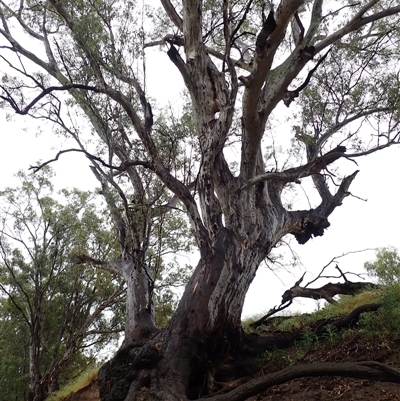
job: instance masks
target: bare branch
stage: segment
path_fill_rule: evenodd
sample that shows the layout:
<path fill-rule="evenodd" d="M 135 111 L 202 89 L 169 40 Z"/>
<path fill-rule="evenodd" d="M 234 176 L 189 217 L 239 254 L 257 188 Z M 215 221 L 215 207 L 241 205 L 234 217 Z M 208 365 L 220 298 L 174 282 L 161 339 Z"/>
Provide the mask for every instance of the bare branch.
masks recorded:
<path fill-rule="evenodd" d="M 97 268 L 122 276 L 122 261 L 120 260 L 119 259 L 111 262 L 105 261 L 101 261 L 82 254 L 83 255 L 76 255 L 75 259 L 75 263 L 80 264 L 85 264 L 85 263 L 89 264 L 94 267 Z"/>
<path fill-rule="evenodd" d="M 269 172 L 256 176 L 245 183 L 243 185 L 240 189 L 241 191 L 246 190 L 255 185 L 263 181 L 272 180 L 282 181 L 283 183 L 294 182 L 299 183 L 299 179 L 315 174 L 319 174 L 321 170 L 326 169 L 328 165 L 334 162 L 341 157 L 349 157 L 345 154 L 346 148 L 343 146 L 339 146 L 322 156 L 317 158 L 302 166 L 288 169 L 281 172 Z"/>
<path fill-rule="evenodd" d="M 164 9 L 171 20 L 180 31 L 183 31 L 183 23 L 182 19 L 179 15 L 174 7 L 169 0 L 161 0 Z"/>
<path fill-rule="evenodd" d="M 290 300 L 286 302 L 282 302 L 279 306 L 276 306 L 272 308 L 264 315 L 260 318 L 250 324 L 250 327 L 256 328 L 262 325 L 268 318 L 281 311 L 289 307 L 293 302 L 294 301 Z"/>
<path fill-rule="evenodd" d="M 261 393 L 271 387 L 280 384 L 299 378 L 306 377 L 332 376 L 349 377 L 389 382 L 400 383 L 400 370 L 378 362 L 368 361 L 364 362 L 354 363 L 349 362 L 345 363 L 324 363 L 302 364 L 287 368 L 282 370 L 250 381 L 223 395 L 219 395 L 206 398 L 210 401 L 243 401 L 250 397 Z"/>
<path fill-rule="evenodd" d="M 358 6 L 362 3 L 359 2 L 358 3 L 354 3 L 345 5 L 321 17 L 321 20 L 328 18 L 329 16 L 336 15 L 342 11 L 344 9 Z"/>
<path fill-rule="evenodd" d="M 293 90 L 287 90 L 284 95 L 282 99 L 284 103 L 288 108 L 292 102 L 293 102 L 295 98 L 297 98 L 302 90 L 306 88 L 310 81 L 314 73 L 318 68 L 321 63 L 325 60 L 331 50 L 330 48 L 318 61 L 313 69 L 310 70 L 305 80 L 297 89 Z"/>
<path fill-rule="evenodd" d="M 100 92 L 98 88 L 91 86 L 79 84 L 68 84 L 70 85 L 58 86 L 52 86 L 45 89 L 34 99 L 25 107 L 22 109 L 19 108 L 16 103 L 12 98 L 11 94 L 10 94 L 4 86 L 0 86 L 9 96 L 4 96 L 0 95 L 0 98 L 9 103 L 14 110 L 17 114 L 25 115 L 29 113 L 33 106 L 37 104 L 42 98 L 51 93 L 55 91 L 68 91 L 72 89 L 79 89 L 88 90 L 96 92 Z"/>
<path fill-rule="evenodd" d="M 126 171 L 129 167 L 134 166 L 143 166 L 150 169 L 150 164 L 146 161 L 129 161 L 123 162 L 118 166 L 111 165 L 105 162 L 99 157 L 93 155 L 86 151 L 82 149 L 77 149 L 74 148 L 70 149 L 62 150 L 57 153 L 56 157 L 41 164 L 37 166 L 30 166 L 29 169 L 33 169 L 34 174 L 45 166 L 55 161 L 57 161 L 62 154 L 72 152 L 77 152 L 84 153 L 90 160 L 94 160 L 98 162 L 105 167 L 116 170 L 121 171 Z"/>
<path fill-rule="evenodd" d="M 336 295 L 354 295 L 363 290 L 370 288 L 376 288 L 380 287 L 372 283 L 364 282 L 351 282 L 346 279 L 344 283 L 329 283 L 319 288 L 307 288 L 306 286 L 302 287 L 299 285 L 295 285 L 284 293 L 282 297 L 282 304 L 288 302 L 294 298 L 308 298 L 316 300 L 323 299 L 332 304 L 337 302 L 332 298 Z"/>
<path fill-rule="evenodd" d="M 373 7 L 379 0 L 370 1 L 357 13 L 355 15 L 351 20 L 340 29 L 319 42 L 315 45 L 316 53 L 320 52 L 322 50 L 332 44 L 336 42 L 346 35 L 372 22 L 377 21 L 386 17 L 398 14 L 400 11 L 400 5 L 398 6 L 388 8 L 383 11 L 370 15 L 366 17 L 363 17 L 365 13 Z"/>

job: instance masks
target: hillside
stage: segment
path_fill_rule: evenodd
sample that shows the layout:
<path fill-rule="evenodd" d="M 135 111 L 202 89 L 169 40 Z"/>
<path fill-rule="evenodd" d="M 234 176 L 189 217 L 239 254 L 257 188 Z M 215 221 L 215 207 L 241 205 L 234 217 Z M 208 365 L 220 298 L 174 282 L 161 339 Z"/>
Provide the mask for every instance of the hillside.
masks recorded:
<path fill-rule="evenodd" d="M 328 400 L 359 401 L 383 401 L 400 400 L 400 386 L 395 383 L 386 383 L 362 380 L 335 378 L 306 378 L 295 380 L 285 384 L 274 387 L 264 393 L 248 399 L 248 401 L 267 401 L 271 400 L 290 401 L 323 401 Z M 400 339 L 373 339 L 366 341 L 361 335 L 353 335 L 337 343 L 333 346 L 322 345 L 302 359 L 303 362 L 319 362 L 334 361 L 338 362 L 353 361 L 374 360 L 400 367 Z M 260 368 L 258 375 L 280 369 L 293 363 L 298 356 L 298 348 L 292 347 L 280 356 L 274 355 Z M 99 401 L 98 389 L 95 382 L 65 399 L 65 401 Z"/>
<path fill-rule="evenodd" d="M 260 370 L 260 374 L 278 370 L 296 363 L 337 362 L 350 362 L 375 361 L 385 363 L 395 367 L 400 367 L 400 338 L 394 338 L 390 336 L 379 336 L 369 339 L 360 334 L 357 330 L 332 344 L 327 340 L 306 350 L 301 344 L 282 352 L 269 353 L 266 357 L 266 361 Z M 265 401 L 269 400 L 292 401 L 299 401 L 340 400 L 349 401 L 364 400 L 385 401 L 400 399 L 400 386 L 395 383 L 389 383 L 333 377 L 314 378 L 298 379 L 272 388 L 256 397 L 252 397 L 247 401 Z"/>
<path fill-rule="evenodd" d="M 384 363 L 394 367 L 400 367 L 400 312 L 398 287 L 389 289 L 365 292 L 354 297 L 343 297 L 339 303 L 327 307 L 310 315 L 303 315 L 271 319 L 268 325 L 260 326 L 256 332 L 265 338 L 287 334 L 300 333 L 300 337 L 290 346 L 284 349 L 271 349 L 259 354 L 255 361 L 258 367 L 256 373 L 241 382 L 295 365 L 322 362 L 353 362 L 374 361 Z M 263 393 L 248 399 L 248 401 L 265 401 L 269 400 L 292 401 L 301 401 L 338 400 L 351 401 L 362 400 L 385 401 L 400 399 L 400 388 L 399 384 L 334 377 L 312 377 L 297 379 L 271 388 Z M 378 300 L 383 304 L 377 311 L 362 313 L 350 322 L 347 327 L 339 328 L 334 327 L 335 322 L 342 321 L 361 306 L 368 303 L 375 305 Z M 70 401 L 99 400 L 95 381 L 87 387 L 64 399 Z M 324 334 L 317 335 L 318 330 Z M 326 328 L 321 331 L 322 325 Z"/>

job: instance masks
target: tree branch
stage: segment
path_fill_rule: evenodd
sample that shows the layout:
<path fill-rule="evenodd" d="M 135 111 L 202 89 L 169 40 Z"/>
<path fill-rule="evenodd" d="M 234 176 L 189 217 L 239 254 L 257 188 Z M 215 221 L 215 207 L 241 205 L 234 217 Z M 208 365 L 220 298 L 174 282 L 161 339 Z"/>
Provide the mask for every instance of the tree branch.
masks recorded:
<path fill-rule="evenodd" d="M 163 45 L 166 43 L 172 44 L 170 45 L 184 46 L 184 40 L 182 36 L 177 35 L 167 34 L 163 39 L 145 43 L 143 48 L 146 48 Z M 215 49 L 211 47 L 205 46 L 205 51 L 210 55 L 222 61 L 226 60 L 226 55 Z M 234 65 L 244 70 L 251 71 L 251 67 L 246 63 L 241 60 L 239 60 L 229 57 L 230 62 Z M 173 61 L 173 59 L 170 60 Z"/>
<path fill-rule="evenodd" d="M 324 155 L 316 158 L 302 166 L 288 169 L 281 172 L 269 172 L 256 176 L 244 183 L 240 189 L 241 191 L 246 190 L 259 183 L 270 180 L 276 180 L 284 183 L 293 182 L 299 183 L 299 179 L 315 174 L 319 174 L 321 170 L 326 169 L 327 166 L 342 157 L 349 157 L 345 154 L 346 148 L 343 146 L 338 146 Z"/>
<path fill-rule="evenodd" d="M 176 10 L 172 4 L 169 0 L 161 0 L 163 7 L 170 19 L 180 31 L 183 31 L 183 22 L 181 16 L 178 14 Z"/>
<path fill-rule="evenodd" d="M 350 175 L 345 177 L 340 184 L 339 188 L 334 196 L 329 196 L 329 198 L 323 198 L 321 204 L 317 207 L 316 211 L 327 217 L 333 212 L 335 208 L 342 205 L 343 199 L 351 194 L 348 191 L 349 188 L 359 171 L 358 170 Z"/>
<path fill-rule="evenodd" d="M 121 171 L 126 171 L 129 167 L 136 166 L 142 166 L 150 169 L 150 163 L 146 161 L 127 161 L 123 162 L 118 166 L 111 165 L 103 161 L 101 158 L 91 154 L 85 150 L 81 149 L 71 148 L 73 149 L 68 149 L 59 151 L 54 158 L 43 163 L 37 166 L 30 166 L 29 169 L 33 169 L 34 174 L 45 166 L 53 162 L 57 161 L 62 154 L 70 152 L 80 152 L 85 154 L 88 159 L 97 161 L 103 166 L 114 170 Z"/>
<path fill-rule="evenodd" d="M 332 44 L 336 42 L 349 33 L 354 31 L 372 22 L 378 21 L 383 18 L 397 14 L 400 12 L 400 5 L 398 6 L 388 8 L 385 10 L 371 15 L 366 17 L 362 16 L 375 5 L 379 0 L 370 1 L 356 13 L 352 19 L 339 30 L 335 32 L 319 42 L 315 45 L 316 53 L 320 52 L 322 50 Z"/>
<path fill-rule="evenodd" d="M 294 298 L 308 298 L 316 300 L 323 299 L 330 303 L 336 303 L 333 297 L 337 295 L 353 295 L 367 288 L 378 288 L 379 286 L 375 284 L 367 282 L 352 282 L 347 280 L 343 283 L 329 283 L 319 288 L 313 288 L 301 287 L 300 285 L 296 285 L 286 291 L 282 296 L 282 304 L 288 302 Z"/>
<path fill-rule="evenodd" d="M 251 179 L 256 173 L 256 167 L 259 156 L 259 149 L 262 136 L 264 132 L 264 126 L 270 112 L 267 108 L 271 108 L 275 103 L 269 99 L 267 102 L 265 99 L 265 85 L 271 74 L 271 69 L 275 55 L 284 38 L 287 27 L 293 15 L 304 2 L 301 0 L 282 0 L 275 14 L 272 9 L 269 15 L 264 22 L 263 27 L 258 36 L 256 42 L 256 49 L 251 74 L 245 77 L 239 77 L 245 88 L 243 99 L 242 114 L 243 132 L 240 173 L 241 177 L 245 180 Z M 273 101 L 274 96 L 270 97 Z"/>
<path fill-rule="evenodd" d="M 0 95 L 0 99 L 2 99 L 10 105 L 17 114 L 24 115 L 28 114 L 32 107 L 36 105 L 42 98 L 55 91 L 68 91 L 72 89 L 80 89 L 93 91 L 97 93 L 101 91 L 96 87 L 80 84 L 67 84 L 69 85 L 57 86 L 53 86 L 43 89 L 42 93 L 37 96 L 26 106 L 22 109 L 18 107 L 17 102 L 13 99 L 12 94 L 8 91 L 6 87 L 0 84 L 0 88 L 8 95 L 6 96 Z"/>
<path fill-rule="evenodd" d="M 324 363 L 302 364 L 293 367 L 289 367 L 280 371 L 258 378 L 252 380 L 225 394 L 208 397 L 207 400 L 212 401 L 244 401 L 250 397 L 259 394 L 273 386 L 285 383 L 298 378 L 307 377 L 333 376 L 346 377 L 400 383 L 400 370 L 378 362 L 370 361 L 355 363 L 350 362 L 344 363 Z"/>
<path fill-rule="evenodd" d="M 75 263 L 78 264 L 88 264 L 96 268 L 99 268 L 106 271 L 122 276 L 122 260 L 118 259 L 112 262 L 102 261 L 92 258 L 87 255 L 82 254 L 80 255 L 76 255 L 75 259 Z"/>
<path fill-rule="evenodd" d="M 316 70 L 317 70 L 320 65 L 326 58 L 331 50 L 330 48 L 318 61 L 314 68 L 310 70 L 305 80 L 304 81 L 297 89 L 293 90 L 286 90 L 285 94 L 284 94 L 282 99 L 284 103 L 288 108 L 292 102 L 293 102 L 295 98 L 297 98 L 302 90 L 306 88 L 310 81 L 312 76 Z"/>

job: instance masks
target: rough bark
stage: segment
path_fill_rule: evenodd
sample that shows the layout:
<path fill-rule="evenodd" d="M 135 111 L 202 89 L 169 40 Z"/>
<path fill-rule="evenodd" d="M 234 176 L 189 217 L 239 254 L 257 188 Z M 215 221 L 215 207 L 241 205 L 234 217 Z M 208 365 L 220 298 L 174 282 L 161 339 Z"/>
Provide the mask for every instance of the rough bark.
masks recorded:
<path fill-rule="evenodd" d="M 324 363 L 291 367 L 244 383 L 240 379 L 255 372 L 256 368 L 254 361 L 255 355 L 269 349 L 288 347 L 302 338 L 302 330 L 262 337 L 249 335 L 235 336 L 238 332 L 225 333 L 224 342 L 218 341 L 217 335 L 211 333 L 209 338 L 202 336 L 193 337 L 183 327 L 181 332 L 175 333 L 168 329 L 146 342 L 137 342 L 119 351 L 117 355 L 102 368 L 99 375 L 100 398 L 105 401 L 118 401 L 135 399 L 168 400 L 210 399 L 215 401 L 232 400 L 242 401 L 271 387 L 300 377 L 332 375 L 385 381 L 400 382 L 400 370 L 376 362 L 332 364 Z M 368 304 L 357 308 L 348 315 L 337 319 L 323 320 L 314 324 L 312 328 L 316 336 L 322 336 L 327 330 L 328 324 L 339 329 L 354 326 L 362 313 L 376 311 L 382 304 Z"/>

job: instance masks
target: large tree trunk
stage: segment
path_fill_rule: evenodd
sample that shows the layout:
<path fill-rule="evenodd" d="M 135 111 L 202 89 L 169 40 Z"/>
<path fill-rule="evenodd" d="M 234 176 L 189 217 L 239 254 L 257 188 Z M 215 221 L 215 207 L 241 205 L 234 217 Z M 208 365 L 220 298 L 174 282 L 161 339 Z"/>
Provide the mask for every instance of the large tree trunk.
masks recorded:
<path fill-rule="evenodd" d="M 125 337 L 123 346 L 130 344 L 139 338 L 146 338 L 156 331 L 153 294 L 154 281 L 150 271 L 147 267 L 144 261 L 144 257 L 137 257 L 128 260 L 122 264 L 122 274 L 127 284 L 127 292 L 126 305 L 127 315 L 125 329 Z"/>
<path fill-rule="evenodd" d="M 30 353 L 29 358 L 29 386 L 28 401 L 43 401 L 46 397 L 45 387 L 41 383 L 41 333 L 42 327 L 40 317 L 40 312 L 37 308 L 35 312 L 37 313 L 33 314 L 31 325 Z"/>
<path fill-rule="evenodd" d="M 241 314 L 245 295 L 259 265 L 268 250 L 249 247 L 235 237 L 231 231 L 223 229 L 205 258 L 201 259 L 186 289 L 175 314 L 165 331 L 146 341 L 127 342 L 114 359 L 103 367 L 100 376 L 100 393 L 103 400 L 136 400 L 139 394 L 145 392 L 147 400 L 171 400 L 194 399 L 213 391 L 215 379 L 221 380 L 218 366 L 238 353 L 242 343 Z"/>

